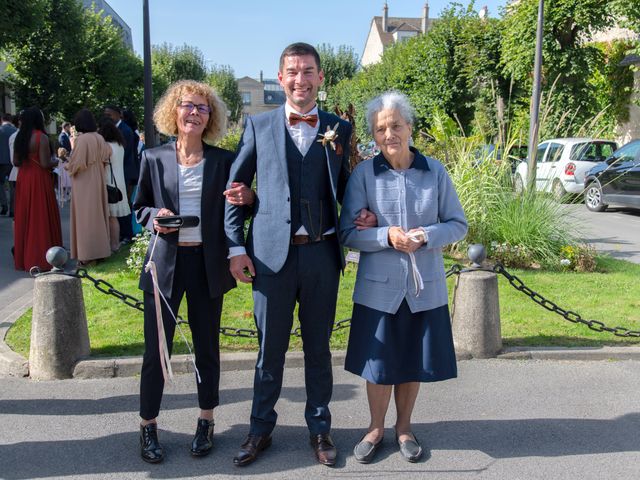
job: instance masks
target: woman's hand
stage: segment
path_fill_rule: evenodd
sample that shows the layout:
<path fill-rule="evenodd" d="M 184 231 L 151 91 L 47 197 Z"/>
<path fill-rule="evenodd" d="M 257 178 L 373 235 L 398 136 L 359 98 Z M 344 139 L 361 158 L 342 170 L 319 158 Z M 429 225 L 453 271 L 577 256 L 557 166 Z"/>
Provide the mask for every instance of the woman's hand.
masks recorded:
<path fill-rule="evenodd" d="M 231 182 L 231 187 L 223 192 L 228 202 L 233 205 L 237 206 L 252 205 L 255 200 L 255 192 L 249 188 L 242 182 Z"/>
<path fill-rule="evenodd" d="M 172 228 L 162 227 L 157 224 L 157 221 L 154 217 L 154 228 L 158 233 L 165 234 L 172 233 L 178 230 L 177 228 Z M 175 215 L 173 212 L 165 208 L 161 208 L 158 212 L 156 216 L 170 216 Z"/>
<path fill-rule="evenodd" d="M 424 244 L 424 237 L 422 229 L 413 229 L 406 233 L 401 227 L 393 226 L 389 228 L 388 237 L 389 244 L 396 250 L 406 253 L 410 253 L 414 252 Z M 412 234 L 414 238 L 413 238 L 407 234 Z"/>

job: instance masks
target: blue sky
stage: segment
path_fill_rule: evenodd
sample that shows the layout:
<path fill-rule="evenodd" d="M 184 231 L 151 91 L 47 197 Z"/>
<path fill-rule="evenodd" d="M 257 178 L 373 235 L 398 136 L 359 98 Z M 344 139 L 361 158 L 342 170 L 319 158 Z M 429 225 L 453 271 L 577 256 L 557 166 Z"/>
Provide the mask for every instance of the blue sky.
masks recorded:
<path fill-rule="evenodd" d="M 231 65 L 237 77 L 248 76 L 257 78 L 262 69 L 266 78 L 276 78 L 279 54 L 285 46 L 296 41 L 304 41 L 314 45 L 326 43 L 336 46 L 343 44 L 352 46 L 358 55 L 362 54 L 372 16 L 381 15 L 384 0 L 326 0 L 322 1 L 248 0 L 193 0 L 189 1 L 149 0 L 152 44 L 167 42 L 176 45 L 188 44 L 199 48 L 207 61 L 212 64 Z M 106 0 L 131 27 L 135 51 L 142 57 L 142 0 Z M 421 17 L 424 0 L 388 0 L 389 16 L 406 17 Z M 479 0 L 475 5 L 476 10 L 487 4 L 491 18 L 499 16 L 499 8 L 506 4 L 506 0 Z M 450 2 L 443 0 L 430 0 L 430 18 L 437 17 Z"/>

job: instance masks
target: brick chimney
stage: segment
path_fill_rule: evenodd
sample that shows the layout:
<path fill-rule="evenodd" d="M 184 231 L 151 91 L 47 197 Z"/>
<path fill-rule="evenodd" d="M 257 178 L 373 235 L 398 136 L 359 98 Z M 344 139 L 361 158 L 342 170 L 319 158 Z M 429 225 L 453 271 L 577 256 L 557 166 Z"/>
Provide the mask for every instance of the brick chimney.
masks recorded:
<path fill-rule="evenodd" d="M 385 1 L 383 8 L 382 24 L 382 28 L 383 32 L 387 33 L 388 23 L 388 6 L 386 2 Z"/>
<path fill-rule="evenodd" d="M 427 31 L 428 25 L 429 11 L 429 7 L 428 2 L 425 2 L 423 9 L 422 21 L 421 30 L 424 35 Z"/>
<path fill-rule="evenodd" d="M 261 83 L 263 82 L 263 72 L 261 69 L 260 72 L 259 78 Z"/>

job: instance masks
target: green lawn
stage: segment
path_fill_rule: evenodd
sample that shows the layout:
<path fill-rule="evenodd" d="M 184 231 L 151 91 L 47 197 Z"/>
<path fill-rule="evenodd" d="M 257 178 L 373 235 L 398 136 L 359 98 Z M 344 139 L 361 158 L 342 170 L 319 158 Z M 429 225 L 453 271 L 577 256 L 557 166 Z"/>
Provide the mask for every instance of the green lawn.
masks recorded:
<path fill-rule="evenodd" d="M 577 312 L 586 319 L 603 321 L 609 326 L 621 326 L 640 331 L 640 295 L 635 287 L 640 276 L 640 265 L 606 258 L 598 258 L 598 273 L 550 272 L 510 270 L 535 291 L 563 307 Z M 502 335 L 505 346 L 589 346 L 638 344 L 640 341 L 592 331 L 585 326 L 573 324 L 537 305 L 521 293 L 512 288 L 504 277 L 499 276 Z M 92 284 L 85 280 L 83 286 L 93 356 L 140 355 L 143 350 L 142 313 L 95 289 Z M 251 290 L 250 286 L 244 284 L 226 294 L 221 324 L 228 327 L 253 329 Z M 137 288 L 137 276 L 124 269 L 126 252 L 122 252 L 88 271 L 91 276 L 104 279 L 119 290 L 139 298 L 142 294 Z M 10 329 L 6 341 L 16 351 L 28 357 L 30 335 L 31 313 L 30 309 Z M 356 266 L 350 263 L 341 283 L 336 320 L 349 318 L 351 313 L 351 295 L 355 278 Z M 226 351 L 243 351 L 256 349 L 256 339 L 221 336 L 221 350 Z M 333 334 L 332 345 L 333 349 L 345 349 L 349 329 L 343 329 Z M 174 352 L 186 353 L 186 348 L 180 339 L 176 338 Z M 301 350 L 300 339 L 291 337 L 291 349 Z M 186 300 L 179 313 L 186 318 Z M 450 295 L 453 289 L 454 280 L 449 278 Z M 447 267 L 454 262 L 447 260 Z"/>

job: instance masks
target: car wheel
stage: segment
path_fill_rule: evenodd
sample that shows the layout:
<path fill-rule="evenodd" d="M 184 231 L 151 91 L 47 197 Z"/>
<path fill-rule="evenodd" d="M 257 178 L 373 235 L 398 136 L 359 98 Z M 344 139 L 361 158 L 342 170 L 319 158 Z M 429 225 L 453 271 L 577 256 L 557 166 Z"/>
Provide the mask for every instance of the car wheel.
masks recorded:
<path fill-rule="evenodd" d="M 559 180 L 557 180 L 553 183 L 552 190 L 552 194 L 555 200 L 561 203 L 566 199 L 567 195 L 567 193 L 562 184 Z"/>
<path fill-rule="evenodd" d="M 514 190 L 517 196 L 523 194 L 524 190 L 524 182 L 521 176 L 520 175 L 516 175 L 514 182 Z"/>
<path fill-rule="evenodd" d="M 585 191 L 584 198 L 586 207 L 591 211 L 596 212 L 600 212 L 604 211 L 608 207 L 603 202 L 603 196 L 601 186 L 598 181 L 594 181 L 588 185 Z"/>

